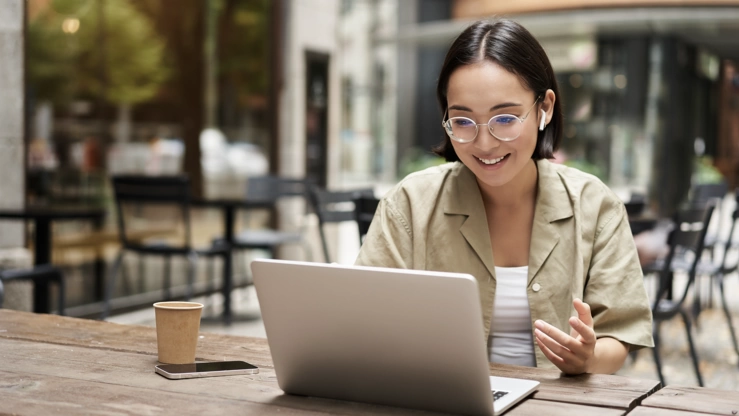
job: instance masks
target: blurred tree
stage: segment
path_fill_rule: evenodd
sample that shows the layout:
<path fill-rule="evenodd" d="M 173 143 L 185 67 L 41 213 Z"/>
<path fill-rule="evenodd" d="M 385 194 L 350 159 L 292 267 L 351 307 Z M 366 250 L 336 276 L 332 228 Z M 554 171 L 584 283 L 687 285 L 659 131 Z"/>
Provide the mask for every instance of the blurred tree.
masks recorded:
<path fill-rule="evenodd" d="M 110 103 L 132 105 L 149 100 L 156 95 L 169 73 L 162 60 L 164 53 L 164 43 L 153 30 L 151 23 L 125 0 L 54 0 L 28 24 L 28 56 L 27 61 L 29 81 L 37 98 L 51 101 L 56 104 L 62 104 L 79 95 L 102 97 Z"/>
<path fill-rule="evenodd" d="M 269 93 L 269 48 L 270 10 L 271 4 L 270 0 L 225 0 L 219 25 L 220 29 L 219 38 L 219 65 L 223 88 L 236 88 L 241 100 L 246 101 L 255 97 L 262 100 Z"/>
<path fill-rule="evenodd" d="M 193 194 L 201 197 L 203 185 L 199 137 L 204 125 L 204 54 L 203 49 L 205 34 L 205 2 L 210 0 L 130 0 L 130 3 L 151 20 L 156 30 L 165 41 L 168 58 L 171 62 L 172 73 L 170 93 L 176 105 L 182 127 L 182 137 L 185 147 L 184 169 L 190 177 Z"/>

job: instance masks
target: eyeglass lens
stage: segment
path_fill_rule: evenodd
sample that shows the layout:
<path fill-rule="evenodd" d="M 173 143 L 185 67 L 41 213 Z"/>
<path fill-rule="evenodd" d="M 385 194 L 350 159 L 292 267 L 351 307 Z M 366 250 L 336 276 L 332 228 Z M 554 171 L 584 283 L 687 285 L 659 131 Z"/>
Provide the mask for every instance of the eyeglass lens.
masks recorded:
<path fill-rule="evenodd" d="M 511 115 L 500 115 L 492 118 L 488 123 L 488 127 L 492 135 L 501 140 L 513 140 L 519 136 L 522 130 L 523 125 L 520 119 Z M 448 120 L 453 136 L 457 139 L 465 142 L 474 140 L 478 133 L 478 126 L 473 120 L 462 117 L 453 117 Z"/>

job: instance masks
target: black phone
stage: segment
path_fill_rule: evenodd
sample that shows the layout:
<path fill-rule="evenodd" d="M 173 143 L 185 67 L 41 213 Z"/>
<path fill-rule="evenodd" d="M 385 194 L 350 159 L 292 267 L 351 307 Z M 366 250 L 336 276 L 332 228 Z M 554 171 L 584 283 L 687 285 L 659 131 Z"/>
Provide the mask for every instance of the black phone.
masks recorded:
<path fill-rule="evenodd" d="M 232 375 L 255 374 L 259 371 L 258 367 L 249 363 L 242 361 L 222 361 L 218 362 L 201 362 L 189 364 L 160 364 L 155 366 L 155 372 L 169 379 L 182 379 Z"/>

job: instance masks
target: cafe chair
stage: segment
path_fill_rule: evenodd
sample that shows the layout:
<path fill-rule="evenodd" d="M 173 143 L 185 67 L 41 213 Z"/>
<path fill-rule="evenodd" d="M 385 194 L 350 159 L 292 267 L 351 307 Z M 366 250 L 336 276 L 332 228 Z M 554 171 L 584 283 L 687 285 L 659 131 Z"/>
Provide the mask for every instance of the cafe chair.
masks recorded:
<path fill-rule="evenodd" d="M 703 275 L 710 276 L 717 285 L 721 299 L 722 307 L 726 320 L 735 352 L 739 357 L 739 343 L 736 336 L 730 311 L 729 310 L 724 285 L 724 281 L 727 276 L 736 274 L 739 268 L 739 260 L 736 260 L 737 250 L 739 246 L 734 235 L 738 228 L 739 218 L 739 188 L 735 192 L 736 205 L 732 214 L 732 219 L 728 234 L 725 240 L 718 244 L 723 246 L 723 252 L 718 263 L 714 263 L 710 261 L 701 262 L 698 267 L 698 274 Z"/>
<path fill-rule="evenodd" d="M 202 248 L 195 248 L 192 244 L 190 212 L 190 182 L 187 176 L 151 176 L 123 175 L 111 177 L 115 199 L 121 248 L 112 267 L 106 287 L 102 319 L 108 318 L 111 308 L 111 302 L 116 286 L 117 276 L 122 267 L 125 253 L 133 252 L 141 256 L 150 255 L 162 257 L 165 261 L 162 288 L 162 299 L 172 299 L 171 286 L 171 257 L 183 257 L 187 260 L 186 287 L 183 297 L 188 300 L 193 296 L 197 262 L 199 257 L 213 258 L 231 255 L 228 245 L 215 244 Z M 151 229 L 155 224 L 160 227 L 164 224 L 167 232 L 154 237 L 144 231 Z M 148 237 L 137 237 L 144 234 Z"/>
<path fill-rule="evenodd" d="M 356 220 L 355 200 L 361 197 L 374 197 L 374 190 L 370 188 L 357 189 L 353 190 L 331 191 L 316 186 L 310 187 L 310 197 L 312 206 L 319 221 L 318 226 L 325 262 L 330 263 L 331 261 L 325 229 L 326 224 L 337 223 Z M 360 232 L 360 242 L 361 240 L 361 230 Z"/>
<path fill-rule="evenodd" d="M 699 385 L 703 387 L 703 381 L 699 368 L 699 362 L 691 333 L 692 318 L 684 309 L 685 301 L 694 283 L 699 263 L 703 252 L 708 223 L 714 210 L 714 205 L 710 203 L 703 207 L 690 207 L 678 210 L 673 219 L 673 226 L 668 235 L 669 252 L 665 258 L 657 263 L 661 265 L 657 272 L 658 284 L 652 307 L 653 323 L 653 335 L 655 346 L 653 350 L 654 358 L 661 384 L 666 385 L 662 370 L 662 361 L 660 355 L 660 326 L 662 322 L 669 320 L 679 315 L 685 324 L 687 340 L 694 369 Z M 672 297 L 674 268 L 672 261 L 685 252 L 692 253 L 691 259 L 687 272 L 687 281 L 681 295 L 677 297 Z"/>
<path fill-rule="evenodd" d="M 354 218 L 357 223 L 359 233 L 360 245 L 362 244 L 371 224 L 380 201 L 380 200 L 373 195 L 368 195 L 364 196 L 360 196 L 354 199 L 354 203 L 355 211 L 354 209 L 355 218 Z"/>
<path fill-rule="evenodd" d="M 717 223 L 717 229 L 721 230 L 722 222 L 721 210 L 723 200 L 729 192 L 727 183 L 722 181 L 718 183 L 698 184 L 691 187 L 689 198 L 689 204 L 696 206 L 703 206 L 711 202 L 715 207 L 713 217 Z M 704 246 L 704 250 L 713 252 L 715 246 L 718 241 L 718 234 L 709 231 L 706 236 L 706 240 Z"/>
<path fill-rule="evenodd" d="M 264 228 L 247 228 L 236 233 L 232 247 L 236 251 L 241 252 L 249 250 L 263 250 L 268 252 L 270 257 L 275 257 L 278 248 L 285 245 L 297 245 L 301 246 L 307 258 L 312 260 L 312 252 L 304 237 L 301 223 L 296 231 L 286 231 L 268 227 Z M 248 178 L 244 196 L 246 200 L 256 202 L 260 205 L 275 208 L 281 200 L 296 198 L 306 201 L 307 197 L 307 187 L 305 179 L 293 178 L 286 178 L 269 175 Z M 221 237 L 216 240 L 216 242 L 223 241 Z M 246 261 L 241 261 L 240 265 L 245 265 Z M 248 271 L 244 271 L 244 275 L 249 275 Z"/>
<path fill-rule="evenodd" d="M 23 269 L 7 270 L 0 272 L 0 309 L 4 302 L 3 282 L 18 281 L 22 280 L 36 282 L 55 282 L 58 286 L 58 309 L 59 315 L 65 315 L 65 281 L 62 271 L 57 267 L 46 264 L 44 265 L 38 265 L 28 269 Z"/>

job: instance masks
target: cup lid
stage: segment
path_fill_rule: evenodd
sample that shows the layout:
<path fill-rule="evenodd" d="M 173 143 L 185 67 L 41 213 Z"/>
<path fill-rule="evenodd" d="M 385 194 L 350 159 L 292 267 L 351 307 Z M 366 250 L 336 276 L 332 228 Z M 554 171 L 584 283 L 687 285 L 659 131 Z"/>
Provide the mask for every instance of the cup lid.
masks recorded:
<path fill-rule="evenodd" d="M 180 310 L 189 310 L 200 309 L 204 307 L 204 305 L 200 303 L 195 302 L 173 301 L 167 301 L 165 302 L 158 302 L 153 304 L 155 308 L 165 309 Z"/>

